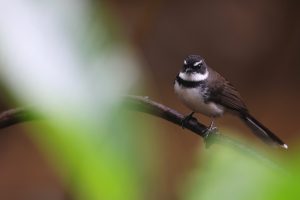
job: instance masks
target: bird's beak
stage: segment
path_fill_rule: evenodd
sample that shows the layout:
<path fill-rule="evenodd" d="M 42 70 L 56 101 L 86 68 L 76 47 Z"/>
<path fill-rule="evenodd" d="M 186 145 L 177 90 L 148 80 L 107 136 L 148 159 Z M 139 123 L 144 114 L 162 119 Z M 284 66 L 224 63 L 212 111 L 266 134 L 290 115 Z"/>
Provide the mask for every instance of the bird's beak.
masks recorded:
<path fill-rule="evenodd" d="M 187 68 L 186 70 L 185 68 L 185 73 L 192 73 L 192 69 L 191 68 Z"/>

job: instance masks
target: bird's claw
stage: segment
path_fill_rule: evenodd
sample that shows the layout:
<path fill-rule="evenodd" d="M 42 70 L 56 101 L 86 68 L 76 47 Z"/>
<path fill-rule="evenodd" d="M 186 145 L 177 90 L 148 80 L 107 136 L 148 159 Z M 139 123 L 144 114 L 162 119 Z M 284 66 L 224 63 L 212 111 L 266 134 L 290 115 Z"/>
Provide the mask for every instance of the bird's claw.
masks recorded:
<path fill-rule="evenodd" d="M 213 140 L 215 135 L 217 134 L 218 130 L 218 128 L 212 125 L 214 124 L 212 122 L 211 125 L 203 131 L 204 137 L 203 137 L 204 139 L 205 147 L 208 148 L 213 144 Z"/>
<path fill-rule="evenodd" d="M 181 124 L 182 129 L 184 129 L 187 122 L 193 118 L 194 111 L 193 113 L 192 111 L 192 113 L 186 116 L 182 119 Z"/>

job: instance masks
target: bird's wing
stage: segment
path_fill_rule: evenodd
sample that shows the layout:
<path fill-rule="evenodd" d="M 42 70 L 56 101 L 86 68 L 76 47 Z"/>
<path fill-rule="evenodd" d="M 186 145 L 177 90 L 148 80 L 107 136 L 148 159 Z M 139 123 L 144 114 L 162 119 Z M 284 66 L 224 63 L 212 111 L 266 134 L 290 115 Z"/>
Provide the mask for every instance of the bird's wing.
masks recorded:
<path fill-rule="evenodd" d="M 241 98 L 241 97 L 237 90 L 224 78 L 216 72 L 212 71 L 210 75 L 215 76 L 210 79 L 210 84 L 215 87 L 210 87 L 209 93 L 206 100 L 219 104 L 223 106 L 228 110 L 236 114 L 240 115 L 241 119 L 253 130 L 253 133 L 266 143 L 276 146 L 280 146 L 286 149 L 289 147 L 277 136 L 252 116 L 249 113 L 246 106 Z"/>
<path fill-rule="evenodd" d="M 207 101 L 209 101 L 214 102 L 223 106 L 229 110 L 230 111 L 234 111 L 240 113 L 248 112 L 247 108 L 242 99 L 239 93 L 230 82 L 229 83 L 226 79 L 216 72 L 212 71 L 211 76 L 215 76 L 210 80 L 212 82 L 208 83 L 212 85 L 215 87 L 210 87 Z"/>

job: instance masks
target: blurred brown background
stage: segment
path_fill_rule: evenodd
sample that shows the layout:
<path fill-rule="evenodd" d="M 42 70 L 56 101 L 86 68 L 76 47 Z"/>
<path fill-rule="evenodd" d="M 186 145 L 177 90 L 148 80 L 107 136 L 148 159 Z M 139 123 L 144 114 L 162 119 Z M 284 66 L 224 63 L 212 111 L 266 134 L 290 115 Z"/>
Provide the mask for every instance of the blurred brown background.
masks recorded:
<path fill-rule="evenodd" d="M 114 0 L 109 2 L 111 12 L 119 18 L 126 34 L 133 43 L 144 62 L 145 74 L 143 84 L 147 89 L 143 91 L 142 95 L 146 95 L 169 106 L 186 113 L 190 112 L 178 100 L 173 92 L 173 82 L 174 78 L 182 66 L 183 58 L 190 54 L 199 54 L 205 57 L 207 64 L 223 75 L 235 85 L 242 95 L 249 108 L 255 116 L 281 137 L 291 147 L 287 153 L 293 152 L 300 130 L 298 113 L 300 113 L 299 99 L 300 98 L 300 2 L 295 0 L 256 0 L 252 1 L 218 0 L 208 0 L 198 1 L 194 0 L 178 1 L 163 0 L 145 1 L 132 0 L 130 1 Z M 0 148 L 0 199 L 55 199 L 71 199 L 55 171 L 44 158 L 38 148 L 31 139 L 23 130 L 24 125 L 20 125 L 1 131 Z M 178 188 L 182 182 L 186 180 L 186 175 L 194 167 L 196 154 L 202 147 L 202 139 L 169 123 L 145 115 L 141 115 L 149 120 L 154 121 L 163 133 L 157 136 L 162 144 L 161 178 L 151 193 L 154 199 L 178 199 Z M 256 144 L 260 143 L 240 121 L 233 117 L 227 116 L 216 121 L 220 130 L 230 128 L 242 133 Z M 0 107 L 3 110 L 9 106 L 3 97 Z M 209 122 L 206 118 L 198 115 L 205 123 Z"/>

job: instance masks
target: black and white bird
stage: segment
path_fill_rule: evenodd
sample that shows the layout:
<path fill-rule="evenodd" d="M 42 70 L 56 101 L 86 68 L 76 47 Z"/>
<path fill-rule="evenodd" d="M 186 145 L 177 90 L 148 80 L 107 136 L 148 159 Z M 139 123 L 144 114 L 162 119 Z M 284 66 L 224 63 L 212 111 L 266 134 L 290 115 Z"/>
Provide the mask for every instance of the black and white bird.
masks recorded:
<path fill-rule="evenodd" d="M 185 121 L 190 119 L 194 113 L 200 113 L 212 118 L 212 122 L 210 128 L 212 128 L 214 118 L 222 116 L 226 112 L 236 115 L 250 127 L 255 135 L 259 137 L 264 142 L 273 146 L 279 146 L 287 149 L 288 147 L 284 142 L 250 114 L 239 93 L 233 86 L 233 85 L 218 73 L 209 67 L 207 65 L 202 57 L 198 55 L 189 55 L 184 61 L 182 70 L 179 73 L 176 78 L 174 86 L 175 92 L 185 105 L 192 110 L 191 114 L 185 117 Z"/>

